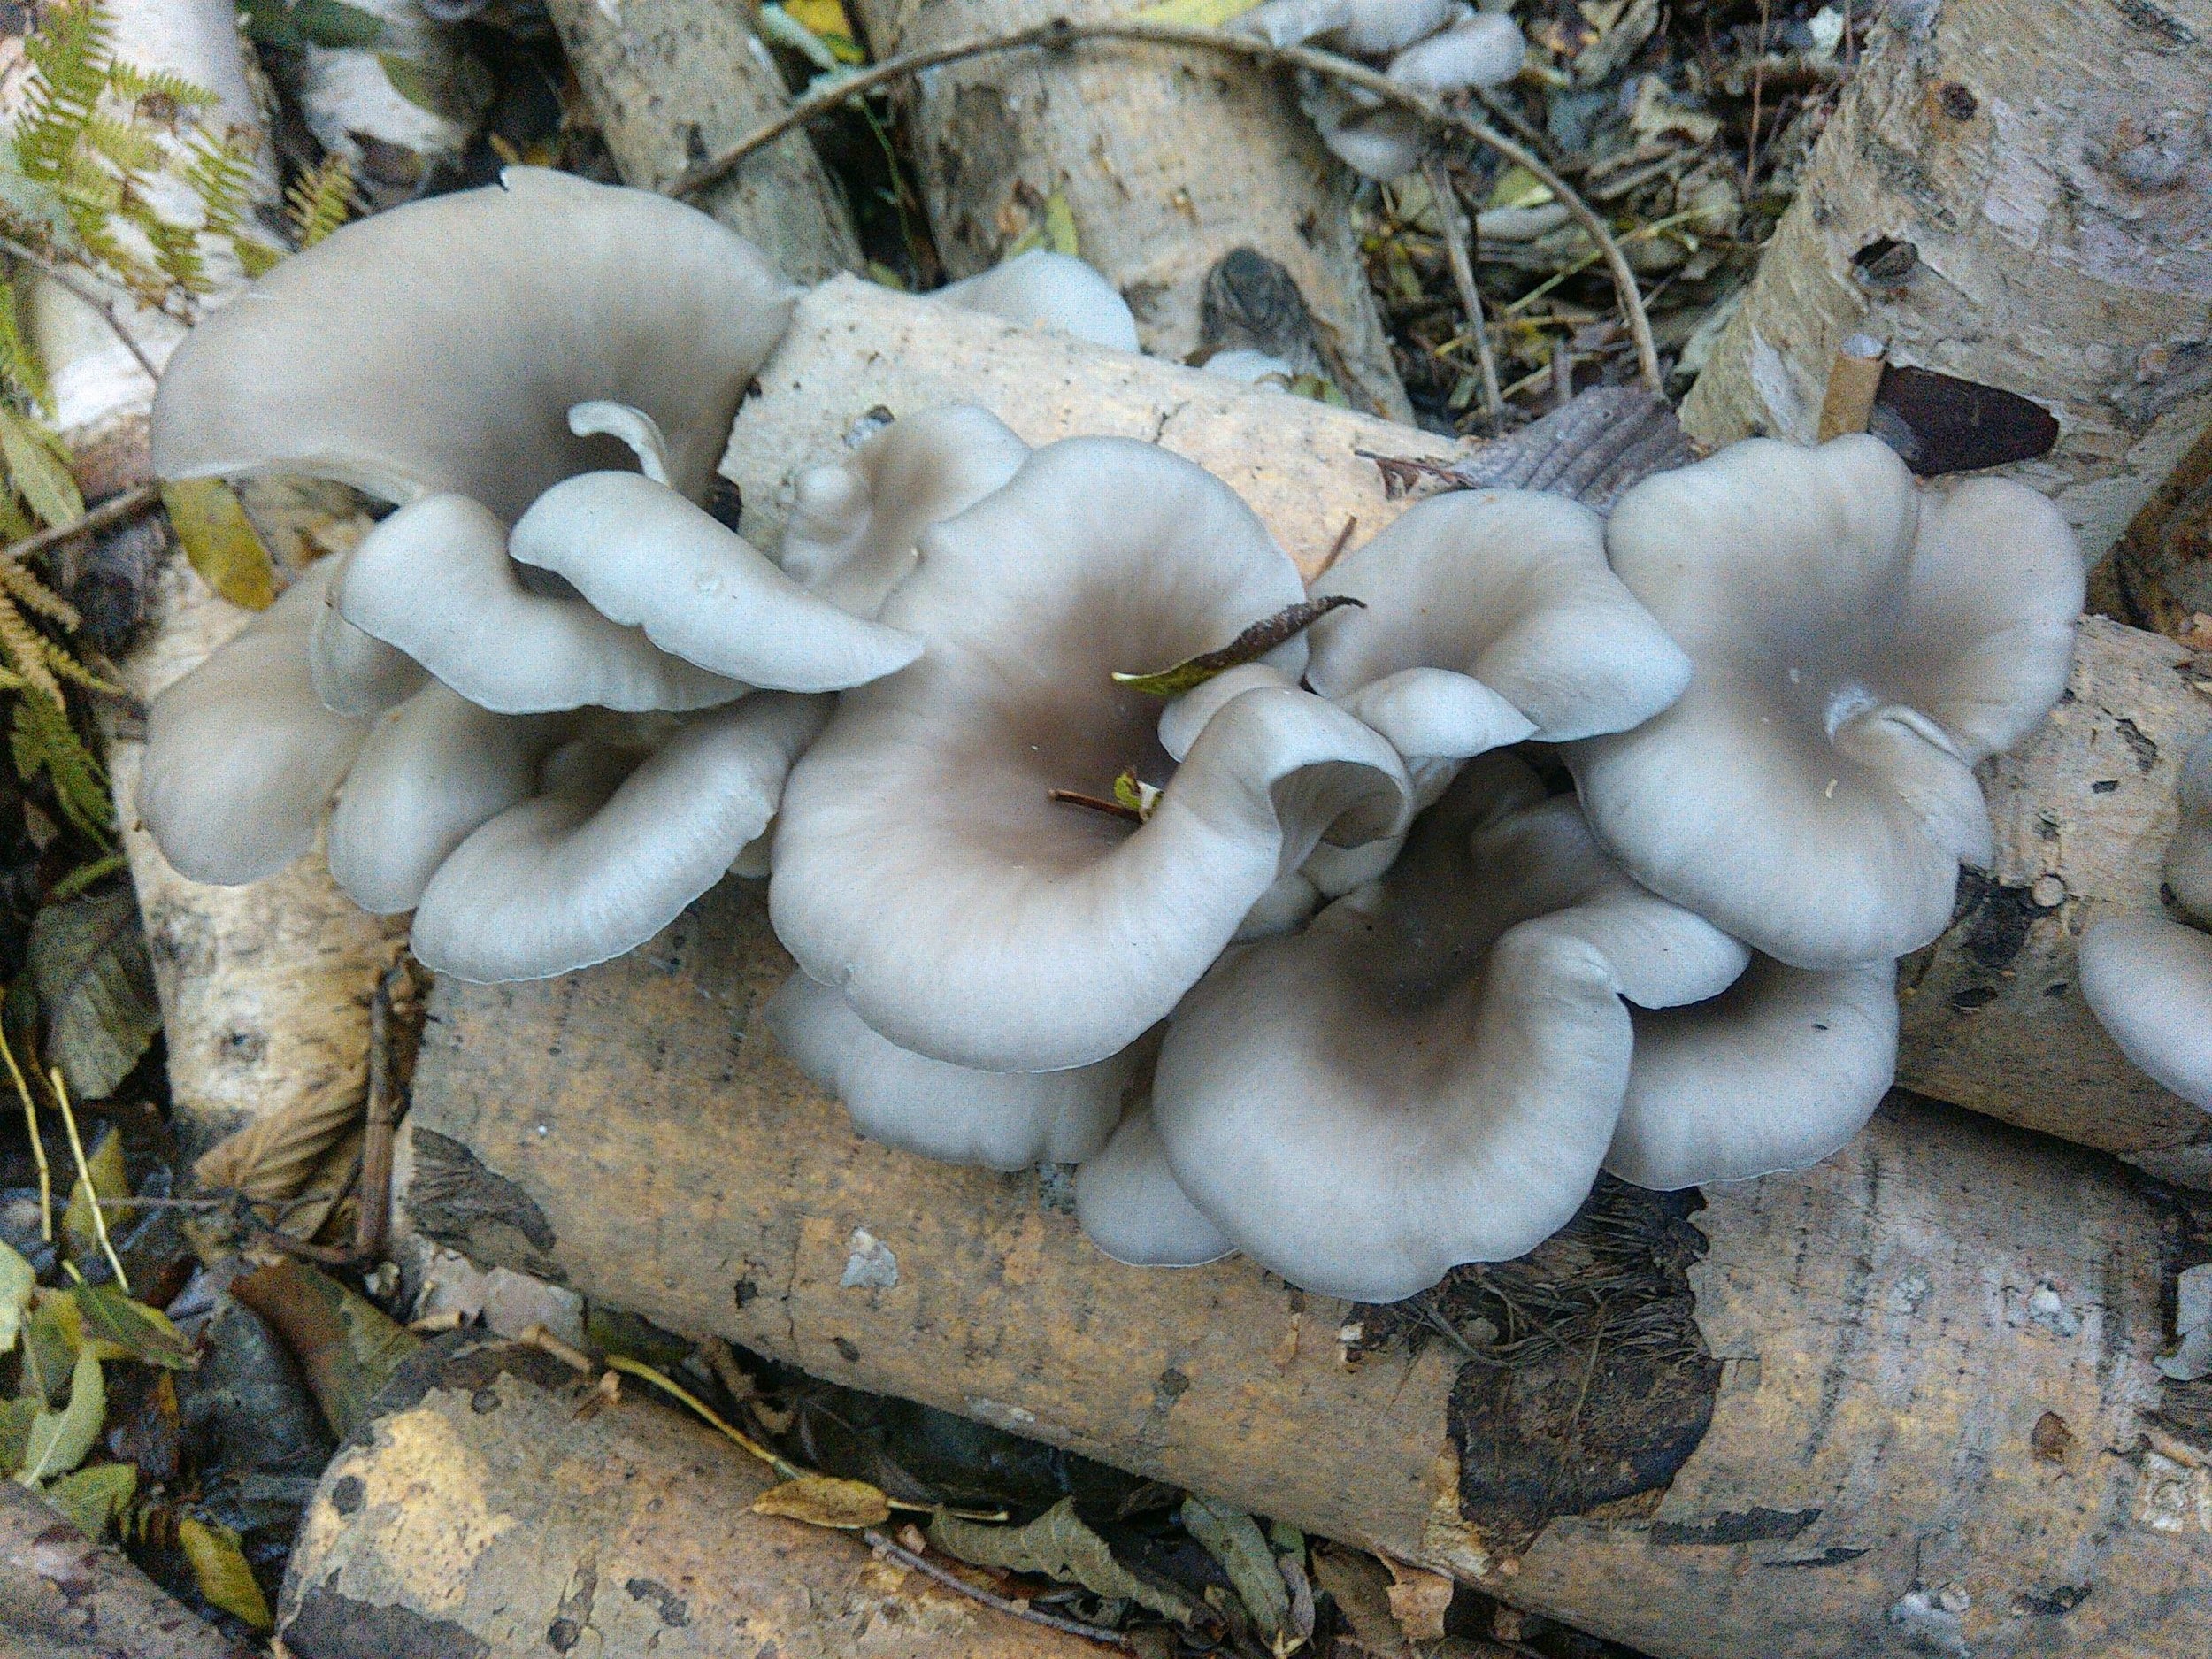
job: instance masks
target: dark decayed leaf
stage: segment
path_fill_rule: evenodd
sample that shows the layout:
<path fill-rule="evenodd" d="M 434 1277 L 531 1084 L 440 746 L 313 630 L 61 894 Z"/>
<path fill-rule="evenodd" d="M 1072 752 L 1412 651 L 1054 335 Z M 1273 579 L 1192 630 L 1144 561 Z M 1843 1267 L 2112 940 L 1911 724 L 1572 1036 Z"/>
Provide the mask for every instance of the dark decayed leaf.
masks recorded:
<path fill-rule="evenodd" d="M 161 1018 L 146 941 L 134 891 L 126 886 L 41 908 L 33 922 L 28 966 L 49 1033 L 48 1052 L 61 1068 L 73 1097 L 82 1101 L 109 1099 L 160 1030 Z"/>
<path fill-rule="evenodd" d="M 365 1417 L 369 1402 L 403 1361 L 419 1349 L 422 1341 L 368 1301 L 311 1266 L 288 1258 L 256 1268 L 234 1282 L 231 1294 L 273 1326 L 297 1358 L 334 1432 L 342 1440 Z"/>
<path fill-rule="evenodd" d="M 1264 1536 L 1250 1515 L 1228 1504 L 1193 1494 L 1186 1498 L 1180 1512 L 1184 1526 L 1220 1564 L 1261 1632 L 1271 1640 L 1285 1629 L 1290 1611 L 1289 1590 Z"/>
<path fill-rule="evenodd" d="M 2056 419 L 2039 403 L 2011 391 L 1924 369 L 1891 365 L 1884 373 L 1868 429 L 1898 452 L 1909 469 L 1920 477 L 1977 470 L 2039 457 L 2053 449 L 2061 431 Z"/>
<path fill-rule="evenodd" d="M 1101 1596 L 1125 1598 L 1179 1623 L 1190 1624 L 1199 1616 L 1195 1606 L 1175 1591 L 1138 1578 L 1116 1559 L 1104 1540 L 1076 1517 L 1072 1499 L 1064 1499 L 1045 1514 L 1025 1526 L 1012 1527 L 964 1521 L 939 1511 L 927 1528 L 928 1541 L 941 1552 L 976 1565 L 1041 1576 L 1064 1583 L 1078 1584 Z"/>
<path fill-rule="evenodd" d="M 1115 672 L 1112 680 L 1136 691 L 1162 697 L 1175 697 L 1233 668 L 1256 661 L 1331 611 L 1345 605 L 1364 608 L 1364 601 L 1340 595 L 1300 602 L 1243 629 L 1228 645 L 1157 672 L 1131 673 Z"/>
<path fill-rule="evenodd" d="M 52 1482 L 43 1494 L 62 1510 L 86 1536 L 96 1541 L 104 1537 L 111 1523 L 127 1509 L 136 1492 L 136 1470 L 130 1463 L 114 1463 L 83 1469 Z"/>

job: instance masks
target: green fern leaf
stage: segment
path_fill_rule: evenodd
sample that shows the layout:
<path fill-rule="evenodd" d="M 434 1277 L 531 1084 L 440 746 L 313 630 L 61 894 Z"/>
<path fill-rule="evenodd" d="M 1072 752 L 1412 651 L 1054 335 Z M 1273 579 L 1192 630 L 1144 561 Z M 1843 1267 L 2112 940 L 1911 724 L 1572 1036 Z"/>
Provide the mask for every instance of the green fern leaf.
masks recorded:
<path fill-rule="evenodd" d="M 104 768 L 77 734 L 62 703 L 37 692 L 28 690 L 16 696 L 10 749 L 18 774 L 27 784 L 44 772 L 64 816 L 84 833 L 102 838 L 113 826 L 113 810 Z"/>

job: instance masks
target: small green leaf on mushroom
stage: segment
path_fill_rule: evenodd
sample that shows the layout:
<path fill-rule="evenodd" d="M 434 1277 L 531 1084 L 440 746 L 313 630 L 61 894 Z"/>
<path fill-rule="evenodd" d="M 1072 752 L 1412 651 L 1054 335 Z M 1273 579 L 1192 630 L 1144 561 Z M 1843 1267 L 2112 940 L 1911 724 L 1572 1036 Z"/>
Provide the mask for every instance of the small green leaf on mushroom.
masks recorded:
<path fill-rule="evenodd" d="M 1227 670 L 1256 661 L 1296 635 L 1322 617 L 1346 604 L 1364 608 L 1365 601 L 1349 595 L 1334 595 L 1297 603 L 1243 630 L 1227 646 L 1187 659 L 1164 670 L 1146 673 L 1113 673 L 1114 681 L 1148 695 L 1165 697 L 1179 696 Z"/>

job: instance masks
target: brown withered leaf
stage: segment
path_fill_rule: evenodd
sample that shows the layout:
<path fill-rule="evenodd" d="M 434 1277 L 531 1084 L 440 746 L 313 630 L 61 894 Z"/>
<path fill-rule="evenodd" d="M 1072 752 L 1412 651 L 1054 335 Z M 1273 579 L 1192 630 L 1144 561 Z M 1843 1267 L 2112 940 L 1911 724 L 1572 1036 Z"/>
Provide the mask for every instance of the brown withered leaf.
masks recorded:
<path fill-rule="evenodd" d="M 1868 429 L 1894 449 L 1916 475 L 1929 476 L 1978 470 L 2035 458 L 2050 452 L 2060 434 L 2056 419 L 2034 401 L 2005 389 L 1924 369 L 1892 365 L 1884 372 Z"/>
<path fill-rule="evenodd" d="M 1364 601 L 1340 595 L 1300 602 L 1245 628 L 1228 645 L 1159 671 L 1140 673 L 1115 672 L 1111 677 L 1118 683 L 1148 695 L 1166 697 L 1178 696 L 1224 672 L 1257 660 L 1331 611 L 1346 605 L 1364 608 Z"/>
<path fill-rule="evenodd" d="M 761 1494 L 750 1507 L 754 1513 L 796 1520 L 811 1525 L 835 1530 L 858 1530 L 880 1525 L 890 1517 L 890 1507 L 885 1494 L 872 1483 L 810 1472 L 780 1484 Z"/>

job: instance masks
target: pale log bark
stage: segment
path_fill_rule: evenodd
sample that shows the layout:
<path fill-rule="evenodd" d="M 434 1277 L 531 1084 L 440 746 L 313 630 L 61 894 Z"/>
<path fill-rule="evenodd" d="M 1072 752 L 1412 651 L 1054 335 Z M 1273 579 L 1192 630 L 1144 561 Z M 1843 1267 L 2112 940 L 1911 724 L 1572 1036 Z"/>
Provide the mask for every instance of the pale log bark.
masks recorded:
<path fill-rule="evenodd" d="M 411 1360 L 326 1471 L 296 1538 L 280 1607 L 280 1633 L 293 1659 L 388 1659 L 402 1654 L 472 1659 L 541 1659 L 549 1653 L 694 1659 L 1097 1659 L 1099 1646 L 1001 1614 L 872 1555 L 859 1539 L 748 1512 L 775 1477 L 709 1429 L 635 1394 L 594 1413 L 590 1382 L 537 1348 L 463 1341 Z"/>
<path fill-rule="evenodd" d="M 744 6 L 691 0 L 549 0 L 549 11 L 622 177 L 631 185 L 659 190 L 693 165 L 722 150 L 788 106 L 787 91 L 772 58 L 749 27 Z M 810 284 L 860 266 L 861 256 L 846 204 L 803 133 L 792 134 L 752 157 L 694 203 L 753 242 L 792 280 Z"/>
<path fill-rule="evenodd" d="M 2041 0 L 1953 0 L 1886 9 L 1892 22 L 1855 74 L 1750 288 L 1683 411 L 1693 434 L 1713 443 L 1758 432 L 1809 440 L 1832 356 L 1846 336 L 1862 331 L 1888 342 L 1892 359 L 2004 388 L 2037 400 L 2058 417 L 2062 434 L 2050 456 L 2010 470 L 2053 496 L 2078 530 L 2086 558 L 2100 559 L 2212 418 L 2212 351 L 2205 332 L 2212 298 L 2212 5 L 2202 0 L 2052 4 Z M 2212 610 L 2212 570 L 2200 562 L 2155 572 L 2184 609 Z M 1885 238 L 1911 245 L 1883 264 L 1891 281 L 1865 280 L 1852 261 Z"/>
<path fill-rule="evenodd" d="M 1283 263 L 1298 286 L 1348 378 L 1348 394 L 1389 418 L 1410 415 L 1366 280 L 1349 209 L 1353 177 L 1325 150 L 1281 78 L 1165 48 L 1101 45 L 1067 53 L 988 56 L 926 73 L 915 107 L 916 161 L 939 251 L 952 276 L 963 278 L 995 265 L 1052 193 L 1062 193 L 1072 211 L 1082 252 L 1129 300 L 1146 349 L 1183 362 L 1200 344 L 1200 299 L 1207 273 L 1230 250 L 1247 246 Z M 856 8 L 877 57 L 1027 27 L 1063 16 L 1079 22 L 1126 13 L 1115 0 L 860 0 Z"/>
<path fill-rule="evenodd" d="M 2092 920 L 2112 909 L 2156 909 L 2164 849 L 2176 822 L 2175 782 L 2182 756 L 2212 725 L 2212 665 L 2159 636 L 2096 619 L 2084 628 L 2069 701 L 2023 749 L 1984 769 L 2000 853 L 1989 880 L 1967 882 L 1971 902 L 1948 933 L 1900 976 L 1908 1008 L 1900 1080 L 1918 1090 L 2134 1159 L 2172 1179 L 2212 1186 L 2212 1118 L 2151 1082 L 2125 1061 L 2072 992 L 2074 941 Z M 1354 545 L 1371 537 L 1404 506 L 1387 498 L 1369 454 L 1436 461 L 1458 453 L 1447 440 L 1277 394 L 1256 393 L 1160 362 L 1094 348 L 843 279 L 807 297 L 737 422 L 723 468 L 742 492 L 745 533 L 764 548 L 777 544 L 796 472 L 838 448 L 850 425 L 874 407 L 899 415 L 955 401 L 983 403 L 1033 444 L 1080 433 L 1151 438 L 1213 470 L 1241 495 L 1310 576 L 1355 519 Z"/>
<path fill-rule="evenodd" d="M 757 1016 L 790 965 L 771 938 L 758 890 L 726 885 L 639 953 L 565 980 L 438 989 L 396 1177 L 403 1225 L 485 1260 L 540 1274 L 689 1334 L 716 1334 L 843 1384 L 909 1396 L 1440 1570 L 1666 1659 L 1839 1659 L 1907 1649 L 1891 1613 L 1917 1587 L 1964 1598 L 1956 1632 L 1975 1655 L 2196 1656 L 2212 1621 L 2212 1479 L 2193 1388 L 2163 1383 L 2150 1362 L 2168 1339 L 2160 1294 L 2185 1259 L 2162 1210 L 2101 1156 L 1901 1096 L 1852 1145 L 1814 1171 L 1712 1190 L 1693 1224 L 1712 1244 L 1662 1304 L 1624 1295 L 1583 1338 L 1525 1371 L 1389 1340 L 1348 1365 L 1341 1326 L 1419 1321 L 1302 1294 L 1240 1259 L 1182 1272 L 1125 1268 L 1101 1257 L 1035 1178 L 938 1165 L 855 1138 L 841 1109 L 800 1078 Z M 863 1227 L 896 1256 L 895 1285 L 846 1286 L 846 1265 Z M 1679 1222 L 1668 1237 L 1686 1263 L 1699 1243 Z"/>

